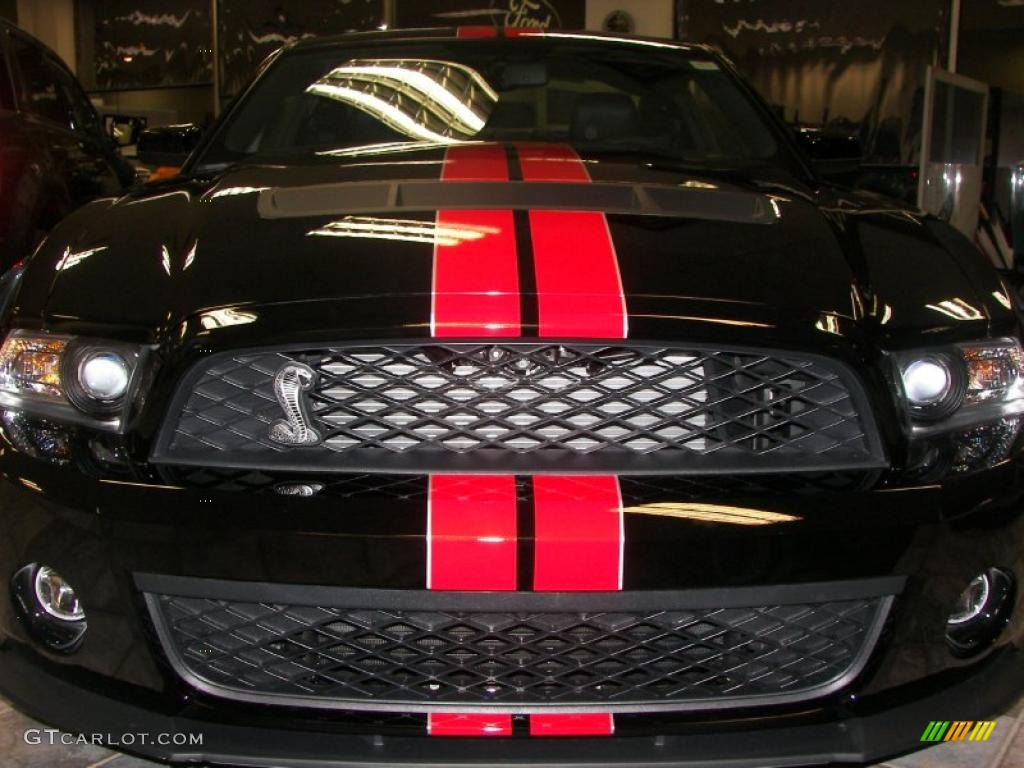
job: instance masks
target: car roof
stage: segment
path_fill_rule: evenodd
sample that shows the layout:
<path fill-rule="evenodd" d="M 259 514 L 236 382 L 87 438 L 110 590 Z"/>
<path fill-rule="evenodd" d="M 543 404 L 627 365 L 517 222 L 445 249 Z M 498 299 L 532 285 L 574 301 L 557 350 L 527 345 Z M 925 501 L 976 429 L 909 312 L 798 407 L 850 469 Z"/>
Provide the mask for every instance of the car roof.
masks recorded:
<path fill-rule="evenodd" d="M 355 42 L 405 42 L 462 39 L 479 42 L 491 39 L 505 39 L 514 36 L 506 33 L 513 30 L 516 37 L 540 37 L 567 38 L 619 44 L 662 47 L 684 51 L 699 51 L 711 54 L 717 53 L 709 46 L 651 37 L 571 30 L 550 31 L 528 28 L 511 28 L 488 26 L 464 26 L 458 27 L 374 30 L 306 38 L 286 47 L 292 50 L 304 50 L 345 45 Z"/>

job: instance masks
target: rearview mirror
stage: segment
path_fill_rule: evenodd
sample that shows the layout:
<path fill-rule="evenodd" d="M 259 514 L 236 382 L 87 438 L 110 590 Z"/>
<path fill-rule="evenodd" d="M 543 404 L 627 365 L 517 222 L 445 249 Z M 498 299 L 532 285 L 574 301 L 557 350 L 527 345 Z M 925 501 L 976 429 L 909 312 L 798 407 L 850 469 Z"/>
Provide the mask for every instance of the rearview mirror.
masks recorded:
<path fill-rule="evenodd" d="M 139 136 L 137 155 L 140 162 L 148 165 L 166 167 L 180 168 L 198 144 L 203 130 L 193 124 L 181 124 L 147 129 Z"/>

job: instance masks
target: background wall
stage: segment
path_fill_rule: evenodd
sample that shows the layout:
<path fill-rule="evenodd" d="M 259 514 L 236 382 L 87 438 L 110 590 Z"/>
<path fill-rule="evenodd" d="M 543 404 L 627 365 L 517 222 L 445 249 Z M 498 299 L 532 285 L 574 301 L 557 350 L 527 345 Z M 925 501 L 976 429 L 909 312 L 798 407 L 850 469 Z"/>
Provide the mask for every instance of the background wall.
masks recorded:
<path fill-rule="evenodd" d="M 285 4 L 277 0 L 219 0 L 218 22 L 219 38 L 220 91 L 222 100 L 226 101 L 241 91 L 263 60 L 279 47 L 306 37 L 378 28 L 384 21 L 384 0 L 306 0 Z"/>
<path fill-rule="evenodd" d="M 17 0 L 16 7 L 18 25 L 45 43 L 59 55 L 72 70 L 76 70 L 75 39 L 75 21 L 74 0 Z"/>
<path fill-rule="evenodd" d="M 213 66 L 211 4 L 209 0 L 78 0 L 78 37 L 83 50 L 79 57 L 80 77 L 87 87 L 103 90 L 204 84 L 213 82 Z M 91 57 L 84 56 L 88 44 L 93 48 Z"/>
<path fill-rule="evenodd" d="M 394 6 L 393 26 L 410 28 L 436 26 L 479 25 L 499 25 L 522 27 L 581 29 L 585 23 L 585 0 L 478 0 L 393 0 Z"/>
<path fill-rule="evenodd" d="M 680 0 L 678 25 L 684 39 L 714 45 L 726 53 L 788 121 L 858 135 L 872 160 L 897 164 L 915 164 L 919 151 L 923 88 L 928 65 L 945 60 L 949 25 L 949 0 L 917 0 L 908 3 L 889 0 L 765 0 L 724 4 L 718 0 Z"/>
<path fill-rule="evenodd" d="M 674 0 L 643 0 L 639 2 L 624 0 L 587 0 L 586 11 L 586 29 L 591 30 L 600 30 L 603 20 L 614 10 L 624 10 L 632 16 L 636 24 L 635 34 L 655 37 L 672 38 L 674 30 Z"/>
<path fill-rule="evenodd" d="M 1009 0 L 964 0 L 961 17 L 958 70 L 962 73 L 997 87 L 1024 95 L 1024 2 Z"/>
<path fill-rule="evenodd" d="M 639 35 L 680 37 L 721 47 L 788 120 L 859 133 L 877 161 L 907 164 L 916 162 L 924 71 L 929 64 L 946 61 L 950 0 L 629 0 L 386 0 L 218 0 L 221 96 L 223 104 L 239 90 L 264 57 L 278 46 L 309 35 L 375 28 L 385 21 L 402 26 L 498 22 L 540 24 L 554 18 L 561 27 L 599 29 L 610 12 L 623 9 L 633 17 Z M 214 112 L 212 0 L 0 0 L 0 11 L 58 51 L 107 111 L 145 111 L 174 120 L 201 122 Z M 1024 95 L 1024 0 L 963 0 L 959 69 L 968 76 Z"/>

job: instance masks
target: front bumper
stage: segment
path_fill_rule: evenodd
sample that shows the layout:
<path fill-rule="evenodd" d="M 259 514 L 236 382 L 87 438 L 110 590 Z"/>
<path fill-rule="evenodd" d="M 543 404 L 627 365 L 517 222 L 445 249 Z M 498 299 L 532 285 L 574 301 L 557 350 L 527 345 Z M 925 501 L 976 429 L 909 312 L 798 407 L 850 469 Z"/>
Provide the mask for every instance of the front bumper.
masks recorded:
<path fill-rule="evenodd" d="M 186 704 L 171 712 L 136 703 L 131 695 L 103 693 L 73 682 L 7 642 L 0 651 L 0 676 L 5 694 L 23 711 L 39 720 L 85 734 L 203 734 L 202 745 L 185 747 L 132 746 L 130 750 L 144 756 L 174 762 L 293 768 L 347 768 L 405 765 L 421 768 L 449 766 L 688 766 L 807 766 L 837 763 L 871 763 L 912 749 L 930 720 L 980 720 L 1011 707 L 1024 687 L 1024 653 L 1007 648 L 966 674 L 954 675 L 935 691 L 935 682 L 900 691 L 887 706 L 876 709 L 865 702 L 840 712 L 812 711 L 786 717 L 762 717 L 755 723 L 732 720 L 667 730 L 664 735 L 587 739 L 440 739 L 331 733 L 329 723 L 316 731 L 293 729 L 263 721 L 244 724 L 216 720 L 202 705 Z"/>
<path fill-rule="evenodd" d="M 929 721 L 989 718 L 1011 705 L 1024 687 L 1024 625 L 1019 595 L 1013 621 L 990 652 L 969 661 L 954 660 L 944 641 L 945 619 L 964 584 L 989 565 L 1024 574 L 1022 484 L 1016 463 L 928 485 L 787 483 L 781 477 L 755 492 L 659 478 L 623 481 L 623 488 L 659 503 L 690 493 L 704 504 L 767 509 L 794 518 L 784 525 L 739 526 L 732 523 L 638 514 L 626 520 L 625 591 L 635 593 L 684 591 L 729 593 L 785 585 L 896 580 L 903 585 L 869 661 L 840 688 L 808 700 L 730 709 L 615 713 L 615 736 L 599 738 L 453 738 L 428 737 L 423 711 L 386 713 L 236 701 L 190 685 L 172 666 L 157 637 L 139 585 L 140 573 L 175 579 L 274 584 L 287 589 L 315 583 L 325 590 L 385 590 L 408 594 L 424 589 L 424 500 L 412 478 L 396 483 L 360 479 L 348 496 L 297 498 L 256 491 L 235 477 L 233 487 L 197 487 L 152 477 L 110 478 L 9 454 L 0 458 L 7 480 L 0 483 L 0 571 L 6 578 L 26 562 L 48 563 L 78 587 L 89 618 L 88 636 L 79 653 L 64 658 L 41 651 L 28 639 L 4 590 L 0 597 L 0 690 L 29 714 L 66 731 L 88 734 L 161 733 L 202 734 L 203 745 L 118 743 L 120 748 L 164 760 L 253 765 L 804 765 L 870 762 L 917 748 Z"/>

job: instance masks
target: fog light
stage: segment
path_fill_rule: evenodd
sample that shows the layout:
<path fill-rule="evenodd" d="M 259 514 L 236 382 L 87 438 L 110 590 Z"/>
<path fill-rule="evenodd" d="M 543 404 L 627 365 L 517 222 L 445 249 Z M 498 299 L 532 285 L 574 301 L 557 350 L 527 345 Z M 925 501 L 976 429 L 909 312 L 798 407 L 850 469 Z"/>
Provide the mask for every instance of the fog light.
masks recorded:
<path fill-rule="evenodd" d="M 947 620 L 946 633 L 947 642 L 953 654 L 959 657 L 967 657 L 981 652 L 993 643 L 1008 623 L 1012 612 L 1015 593 L 1014 579 L 1008 571 L 1000 568 L 991 568 L 972 579 L 959 596 L 956 607 Z"/>
<path fill-rule="evenodd" d="M 36 599 L 45 612 L 57 619 L 64 621 L 79 621 L 84 619 L 84 613 L 79 600 L 73 588 L 54 570 L 47 566 L 37 568 L 34 580 L 34 587 Z"/>
<path fill-rule="evenodd" d="M 73 653 L 80 647 L 87 629 L 84 610 L 77 594 L 70 584 L 53 568 L 32 564 L 19 569 L 11 579 L 11 592 L 16 612 L 31 638 L 49 650 L 61 653 Z"/>

